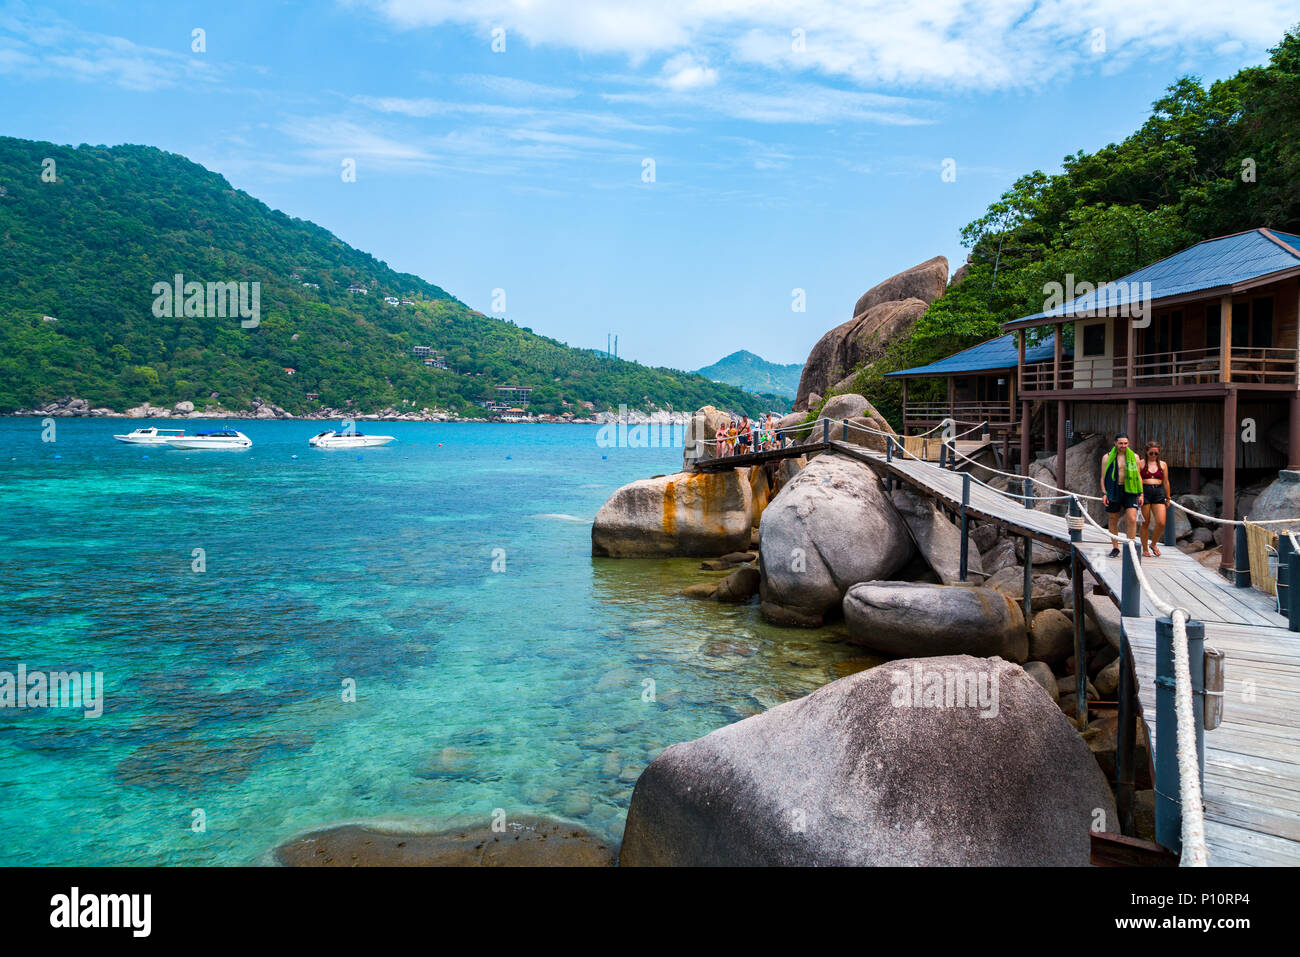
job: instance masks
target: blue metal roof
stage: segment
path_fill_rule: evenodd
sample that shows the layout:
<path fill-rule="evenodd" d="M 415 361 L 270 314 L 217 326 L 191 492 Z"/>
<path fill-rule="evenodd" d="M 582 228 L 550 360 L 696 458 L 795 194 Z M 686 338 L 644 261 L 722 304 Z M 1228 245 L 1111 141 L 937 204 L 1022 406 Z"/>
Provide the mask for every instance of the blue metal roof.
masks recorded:
<path fill-rule="evenodd" d="M 925 366 L 888 373 L 887 376 L 943 376 L 962 373 L 1011 369 L 1018 365 L 1018 352 L 1014 334 L 1006 334 Z M 1039 343 L 1026 344 L 1026 362 L 1042 361 L 1053 357 L 1055 332 Z"/>
<path fill-rule="evenodd" d="M 1300 236 L 1258 228 L 1245 232 L 1205 241 L 1104 285 L 1096 291 L 1079 296 L 1060 306 L 1006 323 L 1002 328 L 1011 329 L 1043 319 L 1126 306 L 1131 304 L 1230 286 L 1300 266 Z M 1149 292 L 1144 292 L 1145 283 L 1150 283 Z"/>

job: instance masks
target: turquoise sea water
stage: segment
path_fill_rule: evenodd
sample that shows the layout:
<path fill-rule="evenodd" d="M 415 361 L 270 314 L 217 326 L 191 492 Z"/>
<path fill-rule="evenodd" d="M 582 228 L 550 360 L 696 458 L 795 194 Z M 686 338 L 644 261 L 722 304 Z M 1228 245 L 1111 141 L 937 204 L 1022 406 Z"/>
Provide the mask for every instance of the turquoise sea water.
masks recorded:
<path fill-rule="evenodd" d="M 609 560 L 590 556 L 590 519 L 619 484 L 679 468 L 681 449 L 600 448 L 595 426 L 365 423 L 363 430 L 398 436 L 382 449 L 324 452 L 306 446 L 319 422 L 235 422 L 256 444 L 245 452 L 188 452 L 127 447 L 110 438 L 142 421 L 57 419 L 56 442 L 41 442 L 41 419 L 0 419 L 0 672 L 86 670 L 104 673 L 104 714 L 87 720 L 80 711 L 0 708 L 0 864 L 241 864 L 261 862 L 276 844 L 302 831 L 349 821 L 378 820 L 427 829 L 488 819 L 494 809 L 570 819 L 616 844 L 636 776 L 662 747 L 706 732 L 831 681 L 854 652 L 835 631 L 793 631 L 766 626 L 753 606 L 732 607 L 680 598 L 681 587 L 710 577 L 695 560 Z M 155 422 L 192 431 L 223 423 Z M 356 702 L 343 701 L 344 679 L 355 681 Z M 192 570 L 194 550 L 202 548 L 207 570 Z M 644 680 L 653 679 L 656 701 L 643 701 Z M 191 828 L 200 808 L 207 830 Z"/>

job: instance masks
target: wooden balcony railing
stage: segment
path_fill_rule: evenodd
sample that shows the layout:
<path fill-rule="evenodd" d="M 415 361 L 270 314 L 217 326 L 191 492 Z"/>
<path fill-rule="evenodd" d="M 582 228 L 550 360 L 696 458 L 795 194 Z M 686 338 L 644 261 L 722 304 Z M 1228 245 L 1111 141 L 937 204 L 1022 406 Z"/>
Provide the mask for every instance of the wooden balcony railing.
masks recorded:
<path fill-rule="evenodd" d="M 1175 387 L 1215 383 L 1223 380 L 1220 351 L 1216 349 L 1197 349 L 1138 355 L 1134 361 L 1134 384 L 1138 387 L 1164 386 Z M 1270 347 L 1234 347 L 1230 356 L 1232 382 L 1258 384 L 1295 384 L 1297 380 L 1297 349 Z M 1126 385 L 1129 363 L 1127 356 L 1113 359 L 1062 360 L 1059 377 L 1059 389 L 1095 389 L 1122 388 Z M 1023 395 L 1056 389 L 1056 371 L 1051 361 L 1023 366 L 1019 388 Z"/>
<path fill-rule="evenodd" d="M 938 422 L 950 416 L 959 422 L 973 424 L 986 421 L 992 424 L 1001 424 L 1013 422 L 1013 412 L 1008 401 L 996 402 L 970 400 L 958 401 L 951 405 L 945 401 L 918 402 L 909 400 L 904 407 L 904 420 L 911 422 Z"/>

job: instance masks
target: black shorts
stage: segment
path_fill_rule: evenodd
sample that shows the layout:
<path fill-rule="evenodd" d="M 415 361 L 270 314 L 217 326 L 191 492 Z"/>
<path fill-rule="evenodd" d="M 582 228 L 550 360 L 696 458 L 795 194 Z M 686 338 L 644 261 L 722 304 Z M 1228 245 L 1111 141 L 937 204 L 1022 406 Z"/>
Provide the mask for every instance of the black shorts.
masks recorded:
<path fill-rule="evenodd" d="M 1163 485 L 1149 485 L 1144 487 L 1144 505 L 1163 505 L 1167 503 L 1165 492 Z"/>
<path fill-rule="evenodd" d="M 1129 509 L 1138 509 L 1139 493 L 1130 493 L 1121 491 L 1115 494 L 1108 493 L 1108 503 L 1105 508 L 1108 513 L 1117 514 Z"/>

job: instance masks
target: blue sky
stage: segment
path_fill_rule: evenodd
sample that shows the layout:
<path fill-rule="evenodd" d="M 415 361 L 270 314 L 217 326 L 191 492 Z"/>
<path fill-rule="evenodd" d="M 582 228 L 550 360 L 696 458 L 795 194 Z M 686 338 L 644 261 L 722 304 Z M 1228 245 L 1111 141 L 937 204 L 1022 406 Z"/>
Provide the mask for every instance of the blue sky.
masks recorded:
<path fill-rule="evenodd" d="M 663 0 L 659 3 L 568 0 L 359 0 L 312 3 L 5 3 L 0 4 L 0 134 L 75 144 L 145 143 L 189 156 L 275 208 L 318 223 L 398 269 L 419 274 L 486 313 L 502 288 L 509 319 L 574 345 L 603 348 L 607 331 L 618 334 L 622 358 L 695 369 L 743 347 L 779 363 L 801 362 L 824 331 L 848 319 L 860 293 L 892 273 L 940 253 L 956 268 L 965 257 L 958 231 L 1025 171 L 1057 169 L 1064 154 L 1120 139 L 1140 123 L 1163 88 L 1182 72 L 1214 79 L 1259 62 L 1300 12 L 1280 0 L 1171 0 L 1149 11 L 1128 0 L 1044 3 L 1004 0 L 913 2 Z M 791 310 L 794 289 L 805 290 L 806 312 Z M 355 183 L 340 176 L 345 159 L 355 160 Z M 947 158 L 956 164 L 953 182 L 940 175 Z M 193 51 L 195 29 L 203 30 L 204 52 Z"/>

